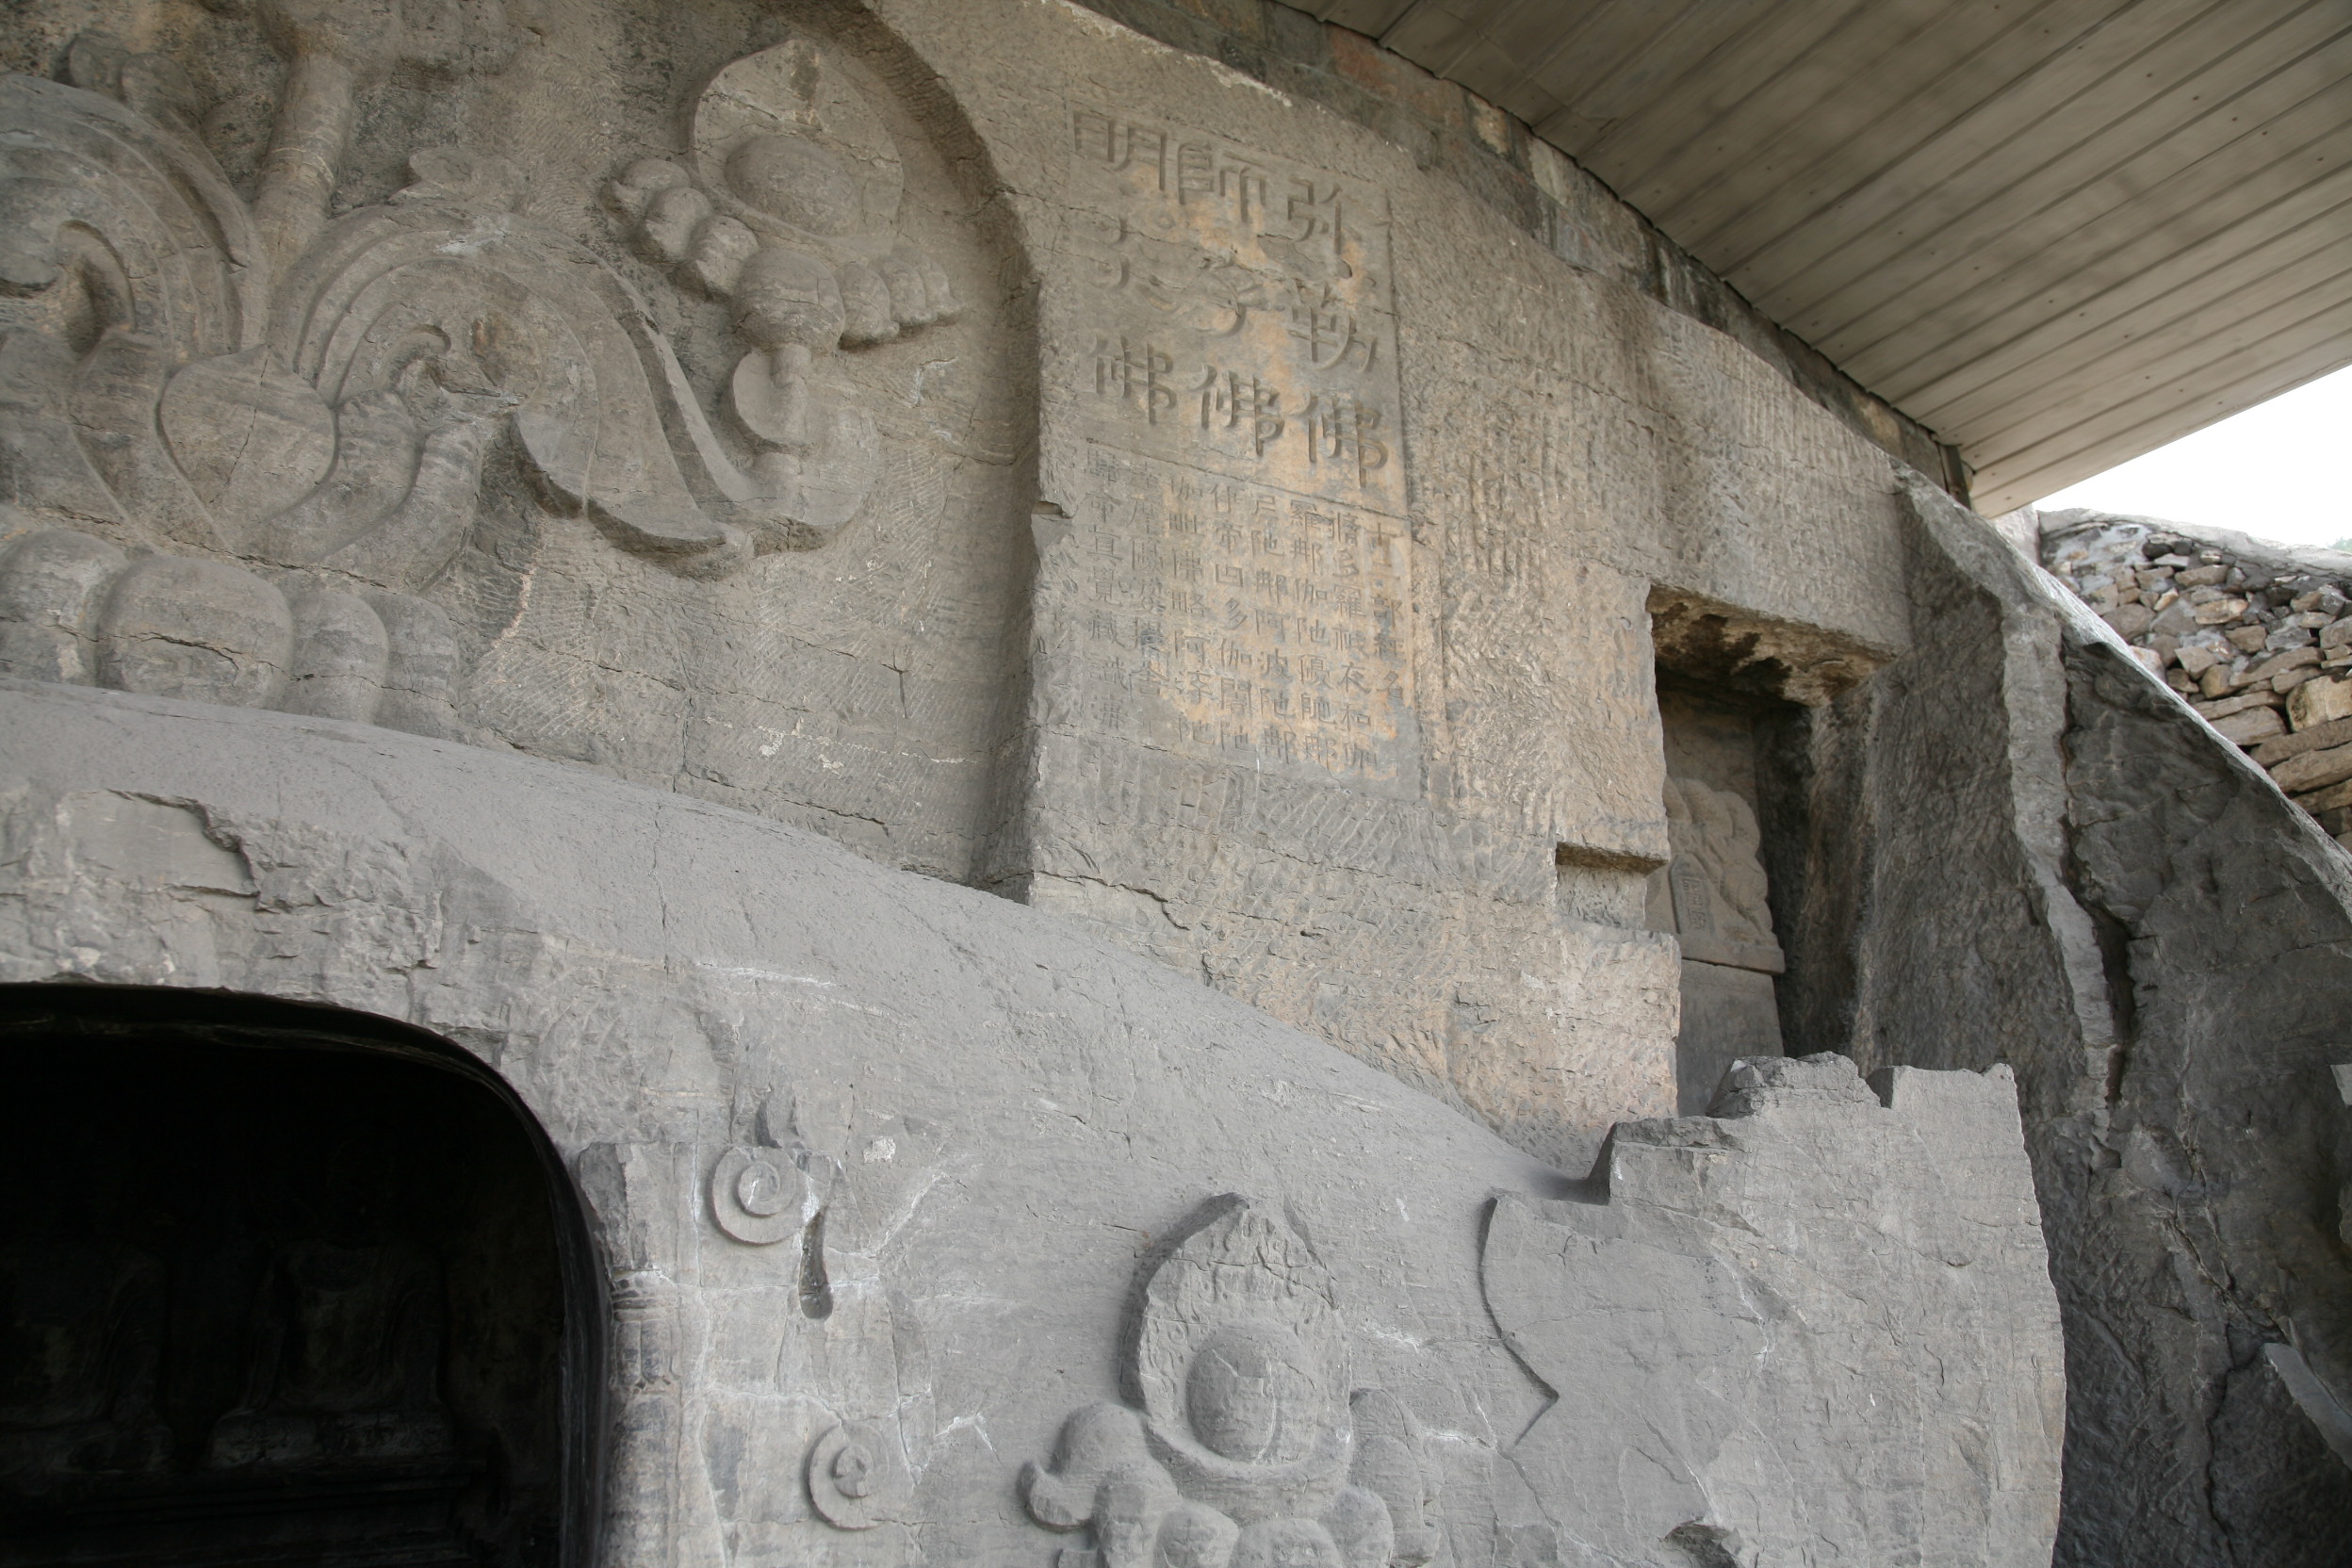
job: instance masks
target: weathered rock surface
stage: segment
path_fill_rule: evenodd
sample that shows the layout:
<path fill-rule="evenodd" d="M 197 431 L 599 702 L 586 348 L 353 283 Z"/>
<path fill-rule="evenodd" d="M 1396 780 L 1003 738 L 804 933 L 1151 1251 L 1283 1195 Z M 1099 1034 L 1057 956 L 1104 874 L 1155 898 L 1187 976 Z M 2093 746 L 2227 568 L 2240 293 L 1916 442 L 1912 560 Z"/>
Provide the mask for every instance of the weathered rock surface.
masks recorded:
<path fill-rule="evenodd" d="M 2314 756 L 2321 743 L 2304 739 L 2352 714 L 2352 554 L 2270 544 L 2230 531 L 2069 510 L 2039 518 L 2041 556 L 2135 651 L 2228 740 L 2254 753 L 2278 782 L 2336 836 L 2352 829 L 2337 800 L 2321 801 L 2318 794 L 2352 774 Z M 2265 707 L 2280 710 L 2268 718 L 2251 711 Z"/>
<path fill-rule="evenodd" d="M 1 306 L 9 510 L 0 523 L 0 666 L 40 678 L 339 716 L 558 760 L 813 827 L 879 859 L 1048 906 L 1315 1032 L 1558 1162 L 1581 1168 L 1612 1119 L 1675 1106 L 1678 954 L 1638 918 L 1643 878 L 1669 857 L 1654 672 L 1658 657 L 1821 702 L 1905 645 L 1899 515 L 1886 455 L 1732 336 L 1549 247 L 1402 142 L 1049 0 L 727 3 L 689 17 L 612 0 L 550 0 L 531 15 L 466 0 L 417 21 L 281 0 L 225 9 L 165 0 L 172 24 L 93 33 L 89 7 L 42 1 L 16 16 L 0 118 L 26 150 L 7 214 L 24 260 Z M 1566 851 L 1595 896 L 1564 911 L 1556 873 Z"/>
<path fill-rule="evenodd" d="M 1201 1543 L 1212 1566 L 1290 1542 L 1349 1566 L 1544 1561 L 1679 1568 L 1690 1561 L 2043 1561 L 2058 1457 L 2054 1317 L 2007 1079 L 1898 1073 L 1886 1109 L 1841 1059 L 1753 1065 L 1730 1078 L 1723 1115 L 1623 1128 L 1594 1183 L 1570 1184 L 1441 1104 L 1253 1009 L 1004 901 L 879 867 L 792 827 L 531 760 L 345 723 L 23 683 L 0 685 L 0 788 L 13 803 L 0 871 L 0 977 L 259 993 L 392 1017 L 461 1043 L 520 1091 L 582 1187 L 626 1336 L 616 1348 L 606 1562 L 1054 1561 L 1054 1530 L 1085 1527 L 1110 1562 L 1138 1539 Z M 1011 1503 L 1024 1458 L 1050 1476 Z"/>
<path fill-rule="evenodd" d="M 1915 485 L 1914 652 L 1838 703 L 1810 735 L 1805 762 L 1815 801 L 1839 803 L 1839 837 L 1810 849 L 1813 883 L 1850 878 L 1835 935 L 1811 937 L 1847 956 L 1801 974 L 1792 1051 L 1844 1031 L 1861 1066 L 2016 1067 L 2068 1346 L 2067 1476 L 2058 1563 L 2333 1563 L 2352 1521 L 2352 1478 L 2263 1348 L 2294 1348 L 2319 1388 L 2352 1388 L 2352 1351 L 2343 1325 L 2352 1277 L 2339 1223 L 2350 1123 L 2333 1083 L 2352 915 L 2352 863 L 2256 764 L 2164 685 L 2106 625 L 1970 514 Z"/>
<path fill-rule="evenodd" d="M 1488 1299 L 1511 1347 L 1560 1396 L 1514 1451 L 1535 1500 L 1588 1489 L 1612 1500 L 1592 1545 L 1610 1556 L 1647 1539 L 1673 1539 L 1695 1562 L 1803 1561 L 1825 1539 L 1852 1560 L 1962 1564 L 2045 1562 L 2058 1508 L 2045 1470 L 2063 1432 L 2063 1375 L 2029 1168 L 2007 1152 L 2015 1093 L 2005 1067 L 1979 1076 L 1888 1069 L 1885 1107 L 1842 1055 L 1742 1062 L 1728 1073 L 1709 1117 L 1620 1124 L 1593 1175 L 1605 1203 L 1499 1198 L 1482 1252 Z M 1623 1377 L 1664 1344 L 1705 1369 L 1663 1382 Z M 1841 1479 L 1826 1487 L 1804 1478 L 1818 1458 L 1788 1434 L 1825 1426 Z M 1930 1341 L 1952 1348 L 1961 1321 L 1978 1340 L 1958 1357 L 1923 1353 Z M 1891 1169 L 1923 1173 L 1899 1189 L 1874 1179 Z M 1798 1193 L 1815 1195 L 1793 1225 L 1787 1209 Z"/>
<path fill-rule="evenodd" d="M 2076 615 L 1976 520 L 1908 490 L 1884 452 L 1707 318 L 1622 211 L 1609 247 L 1529 224 L 1398 122 L 1330 114 L 1056 0 L 321 4 L 33 1 L 10 12 L 0 131 L 0 673 L 27 681 L 7 737 L 18 973 L 312 998 L 414 1022 L 477 1049 L 531 1099 L 608 1220 L 624 1357 L 614 1538 L 622 1560 L 849 1561 L 1029 1554 L 1036 1524 L 1097 1529 L 1103 1564 L 1240 1555 L 1372 1568 L 1419 1553 L 1421 1509 L 1459 1557 L 1535 1563 L 2026 1551 L 2032 1480 L 1955 1483 L 1916 1383 L 1867 1381 L 1920 1426 L 1881 1471 L 1840 1468 L 1854 1419 L 1776 1414 L 1810 1500 L 1679 1507 L 1701 1476 L 1753 1478 L 1697 1414 L 1634 1511 L 1587 1519 L 1560 1473 L 1505 1507 L 1542 1395 L 1499 1355 L 1469 1275 L 1479 1195 L 1586 1168 L 1610 1126 L 1703 1107 L 1721 1061 L 1777 1048 L 2018 1075 L 2076 1361 L 2068 1562 L 2319 1561 L 2344 1538 L 2342 1481 L 2278 1399 L 2346 1385 L 2323 1059 L 2342 859 L 2224 742 L 2320 736 L 2352 699 L 2352 578 L 2109 530 Z M 1222 1194 L 1249 1198 L 1203 1249 L 1262 1241 L 1298 1338 L 1327 1282 L 1380 1397 L 1355 1402 L 1324 1339 L 1302 1363 L 1233 1324 L 1199 1413 L 1119 1387 L 1113 1304 L 1143 1271 L 1133 1233 L 1207 1235 Z M 1039 1456 L 1077 1411 L 1132 1495 L 1016 1501 L 1001 1456 Z M 1305 1366 L 1316 1444 L 1395 1445 L 1364 1472 L 1251 1424 L 1239 1388 Z M 2333 738 L 2276 754 L 2314 813 L 2352 812 Z M 1906 1303 L 1940 1277 L 1843 1240 L 1772 1261 L 1851 1259 Z M 730 809 L 955 884 L 920 891 Z M 1749 1392 L 1776 1413 L 1841 1374 L 1772 1368 Z M 1851 1095 L 1856 1148 L 1920 1149 Z M 1713 1353 L 1642 1371 L 1666 1411 Z M 1229 1446 L 1283 1452 L 1285 1478 L 1223 1473 Z M 1070 943 L 1073 926 L 1160 963 L 1150 971 Z M 923 1334 L 972 1363 L 926 1382 Z M 1854 1332 L 1929 1331 L 1927 1304 Z M 1855 1172 L 1824 1130 L 1822 1181 Z"/>

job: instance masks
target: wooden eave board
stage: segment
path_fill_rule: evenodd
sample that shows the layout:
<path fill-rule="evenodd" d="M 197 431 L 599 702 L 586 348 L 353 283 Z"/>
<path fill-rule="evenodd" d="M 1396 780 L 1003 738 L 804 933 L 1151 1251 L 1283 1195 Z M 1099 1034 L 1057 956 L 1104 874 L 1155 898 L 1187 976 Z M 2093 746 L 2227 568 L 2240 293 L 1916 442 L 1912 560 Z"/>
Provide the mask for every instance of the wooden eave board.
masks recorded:
<path fill-rule="evenodd" d="M 1953 428 L 1968 428 L 2004 407 L 2036 403 L 2068 380 L 2130 373 L 2144 368 L 2136 345 L 2154 339 L 2178 320 L 2327 285 L 2334 266 L 2352 265 L 2352 167 L 2345 168 L 2325 190 L 2313 187 L 2314 203 L 2279 203 L 2241 226 L 2139 264 L 2129 253 L 2106 268 L 2114 281 L 2066 316 L 2020 310 L 2016 318 L 2026 329 L 1906 394 L 1903 404 Z M 2332 204 L 2309 213 L 2305 208 L 2322 199 Z M 2167 237 L 2151 237 L 2151 252 Z"/>
<path fill-rule="evenodd" d="M 2164 444 L 2352 362 L 2352 299 L 2318 309 L 2268 339 L 2214 359 L 2182 366 L 2181 374 L 2132 399 L 2101 405 L 2091 416 L 2026 445 L 1987 452 L 1979 506 L 2007 511 L 2138 454 L 2121 448 L 2145 429 L 2159 432 L 2149 446 Z"/>
<path fill-rule="evenodd" d="M 2352 348 L 2352 0 L 1292 0 L 1299 8 L 1364 33 L 1518 116 L 1604 181 L 1765 313 L 1952 443 L 1976 469 L 1980 504 L 2010 505 L 2068 483 L 2347 362 Z"/>
<path fill-rule="evenodd" d="M 1729 223 L 1705 241 L 1699 254 L 1721 254 L 1727 274 L 1765 308 L 1819 314 L 1837 290 L 1868 281 L 1952 221 L 1997 205 L 2014 172 L 2034 169 L 2088 127 L 2121 74 L 2139 69 L 2141 40 L 2093 16 L 2114 0 L 2049 7 L 2034 25 L 2009 29 L 1912 94 L 1896 98 L 1870 125 L 1857 127 L 1847 144 L 1898 155 L 1850 158 L 1804 177 L 1805 210 L 1782 212 L 1768 204 L 1758 218 Z M 2171 32 L 2182 18 L 2240 0 L 2141 0 Z M 2081 35 L 2052 53 L 2041 48 L 2061 39 L 2058 22 L 2085 24 Z M 2035 128 L 2052 121 L 2074 128 L 2041 142 Z M 1893 61 L 1881 61 L 1881 75 L 1893 75 Z"/>
<path fill-rule="evenodd" d="M 1843 364 L 1893 338 L 1905 344 L 1902 357 L 1911 359 L 1920 322 L 1967 302 L 1984 280 L 2009 277 L 2025 299 L 2060 287 L 2084 256 L 2105 256 L 2151 230 L 2180 223 L 2210 233 L 2221 222 L 2214 204 L 2243 212 L 2272 193 L 2307 187 L 2315 156 L 2340 167 L 2352 139 L 2343 106 L 2328 97 L 2329 83 L 2352 78 L 2352 29 L 2253 84 L 2233 81 L 2238 73 L 2215 69 L 2184 85 L 2219 90 L 2183 97 L 2174 115 L 2159 115 L 2167 99 L 2085 136 L 2057 157 L 1982 197 L 1971 211 L 1918 215 L 1938 224 L 1900 249 L 1885 241 L 1880 270 L 1867 275 L 1851 268 L 1820 286 L 1817 304 L 1792 306 L 1789 327 Z M 2283 99 L 2285 111 L 2267 118 L 2262 110 Z"/>
<path fill-rule="evenodd" d="M 2117 392 L 2152 387 L 2165 380 L 2165 372 L 2194 355 L 2213 356 L 2264 340 L 2310 316 L 2311 301 L 2352 297 L 2352 254 L 2337 249 L 2310 257 L 2277 293 L 2250 291 L 2212 302 L 2126 343 L 2079 370 L 2036 385 L 2031 401 L 2018 406 L 1990 405 L 1954 414 L 1949 423 L 1966 432 L 1971 444 L 1989 453 L 2001 453 L 2013 442 L 2030 439 L 2066 411 L 2090 405 Z"/>
<path fill-rule="evenodd" d="M 1722 53 L 1668 93 L 1603 129 L 1579 155 L 1621 170 L 1619 193 L 1646 212 L 1674 213 L 1695 232 L 1745 210 L 1755 188 L 1808 167 L 1833 146 L 1817 129 L 1825 102 L 1848 87 L 1856 65 L 1838 29 L 1864 7 L 1884 7 L 1888 14 L 1913 17 L 1921 29 L 1955 21 L 1947 0 L 1847 0 L 1840 6 L 1774 8 L 1757 25 L 1723 43 Z"/>

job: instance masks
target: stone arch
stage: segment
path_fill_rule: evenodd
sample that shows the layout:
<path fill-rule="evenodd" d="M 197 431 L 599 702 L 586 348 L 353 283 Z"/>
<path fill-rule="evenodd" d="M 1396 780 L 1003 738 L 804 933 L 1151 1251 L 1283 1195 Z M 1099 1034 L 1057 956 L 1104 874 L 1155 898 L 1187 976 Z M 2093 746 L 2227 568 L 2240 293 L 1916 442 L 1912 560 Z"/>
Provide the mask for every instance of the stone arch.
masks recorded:
<path fill-rule="evenodd" d="M 0 1216 L 0 1335 L 10 1341 L 0 1398 L 0 1506 L 15 1560 L 177 1560 L 192 1554 L 583 1568 L 596 1561 L 602 1427 L 603 1274 L 572 1182 L 539 1122 L 505 1082 L 445 1039 L 367 1014 L 253 997 L 124 987 L 0 986 L 0 1071 L 26 1116 L 0 1156 L 11 1200 Z"/>

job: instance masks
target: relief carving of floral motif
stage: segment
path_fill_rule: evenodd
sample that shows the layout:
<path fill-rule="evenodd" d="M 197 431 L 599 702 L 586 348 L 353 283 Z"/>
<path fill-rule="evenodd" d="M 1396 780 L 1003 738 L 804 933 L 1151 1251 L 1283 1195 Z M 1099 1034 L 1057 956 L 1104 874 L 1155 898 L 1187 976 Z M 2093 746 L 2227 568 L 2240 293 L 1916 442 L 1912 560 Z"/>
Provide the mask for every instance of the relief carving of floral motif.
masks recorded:
<path fill-rule="evenodd" d="M 1329 1275 L 1302 1239 L 1268 1209 L 1232 1194 L 1208 1202 L 1148 1272 L 1122 1371 L 1135 1405 L 1102 1403 L 1077 1412 L 1064 1424 L 1051 1465 L 1026 1465 L 1021 1487 L 1033 1518 L 1055 1530 L 1090 1529 L 1093 1547 L 1063 1551 L 1060 1568 L 1419 1568 L 1438 1552 L 1432 1479 L 1410 1413 L 1383 1389 L 1351 1389 L 1348 1349 Z"/>
<path fill-rule="evenodd" d="M 875 482 L 880 456 L 873 416 L 829 368 L 837 351 L 864 350 L 956 317 L 960 310 L 944 269 L 897 233 L 904 181 L 899 155 L 874 105 L 832 71 L 814 44 L 792 41 L 738 61 L 717 74 L 698 102 L 689 159 L 639 159 L 607 187 L 608 200 L 631 221 L 638 249 L 693 289 L 731 302 L 738 330 L 750 342 L 727 388 L 727 410 L 757 449 L 751 473 L 783 543 L 806 543 L 828 533 L 856 513 Z"/>
<path fill-rule="evenodd" d="M 331 206 L 364 90 L 396 71 L 453 74 L 501 68 L 515 44 L 497 0 L 220 0 L 286 57 L 286 83 L 253 199 L 241 198 L 195 130 L 202 106 L 172 61 L 88 35 L 70 50 L 66 82 L 0 78 L 0 673 L 452 733 L 457 651 L 445 612 L 424 597 L 471 537 L 488 461 L 508 450 L 547 508 L 588 517 L 612 544 L 689 579 L 728 575 L 761 552 L 819 545 L 866 502 L 881 459 L 873 416 L 826 369 L 833 356 L 950 318 L 957 308 L 940 268 L 898 238 L 899 156 L 878 112 L 813 43 L 790 41 L 728 66 L 705 91 L 685 162 L 638 161 L 612 187 L 639 241 L 694 288 L 731 299 L 746 351 L 723 397 L 707 408 L 630 284 L 587 247 L 519 213 L 526 177 L 498 155 L 467 146 L 420 149 L 409 158 L 410 183 L 388 201 L 335 216 Z"/>

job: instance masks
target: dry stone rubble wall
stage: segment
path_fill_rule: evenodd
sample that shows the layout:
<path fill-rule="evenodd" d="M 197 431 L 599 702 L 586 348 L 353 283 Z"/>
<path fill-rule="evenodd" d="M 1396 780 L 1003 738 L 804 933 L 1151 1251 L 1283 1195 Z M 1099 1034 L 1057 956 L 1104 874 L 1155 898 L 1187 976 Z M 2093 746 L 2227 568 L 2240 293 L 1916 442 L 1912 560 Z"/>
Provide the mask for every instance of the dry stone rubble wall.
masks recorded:
<path fill-rule="evenodd" d="M 2352 553 L 2278 547 L 2227 531 L 2082 511 L 2062 511 L 2040 515 L 2043 561 L 2221 735 L 2246 751 L 2331 835 L 2352 846 Z"/>

